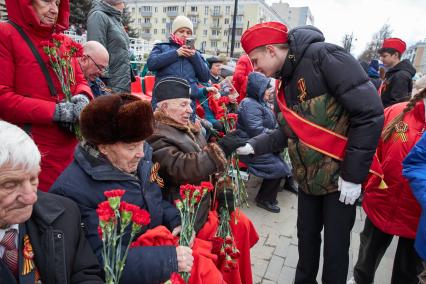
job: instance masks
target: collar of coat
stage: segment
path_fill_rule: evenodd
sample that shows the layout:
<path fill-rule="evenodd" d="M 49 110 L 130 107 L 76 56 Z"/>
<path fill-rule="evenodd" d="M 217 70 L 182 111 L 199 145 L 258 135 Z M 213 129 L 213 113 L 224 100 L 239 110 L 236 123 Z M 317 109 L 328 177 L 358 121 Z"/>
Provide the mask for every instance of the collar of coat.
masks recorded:
<path fill-rule="evenodd" d="M 201 130 L 200 126 L 197 125 L 190 122 L 189 123 L 185 125 L 176 121 L 166 114 L 163 111 L 158 109 L 159 110 L 156 110 L 154 114 L 155 120 L 157 123 L 161 123 L 172 127 L 192 134 L 197 135 Z"/>
<path fill-rule="evenodd" d="M 46 227 L 50 226 L 60 215 L 62 215 L 65 209 L 55 200 L 56 196 L 50 193 L 47 193 L 40 191 L 37 192 L 38 199 L 33 208 L 32 217 L 37 215 L 36 219 L 31 218 L 36 221 L 39 226 Z"/>

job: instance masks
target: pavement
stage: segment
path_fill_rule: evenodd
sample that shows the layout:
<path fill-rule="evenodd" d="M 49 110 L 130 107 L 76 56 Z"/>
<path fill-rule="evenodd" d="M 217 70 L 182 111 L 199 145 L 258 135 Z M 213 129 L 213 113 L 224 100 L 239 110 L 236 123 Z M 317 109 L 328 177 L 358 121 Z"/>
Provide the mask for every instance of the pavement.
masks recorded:
<path fill-rule="evenodd" d="M 281 211 L 279 214 L 269 212 L 256 206 L 254 202 L 254 198 L 257 192 L 256 185 L 260 180 L 250 180 L 247 188 L 249 195 L 249 208 L 242 209 L 248 217 L 252 220 L 256 228 L 260 238 L 257 244 L 252 248 L 251 253 L 253 280 L 254 283 L 265 284 L 280 283 L 278 284 L 289 284 L 294 283 L 295 270 L 298 260 L 297 233 L 296 229 L 297 211 L 297 195 L 286 191 L 278 193 L 278 200 Z M 353 274 L 353 266 L 355 265 L 358 255 L 359 241 L 359 235 L 362 230 L 364 225 L 365 215 L 361 207 L 357 207 L 357 215 L 351 238 L 350 259 L 348 275 L 349 280 Z M 397 237 L 394 239 L 383 258 L 379 266 L 375 276 L 375 284 L 386 284 L 390 283 L 393 260 L 395 254 Z M 321 284 L 322 256 L 321 258 L 317 281 Z"/>

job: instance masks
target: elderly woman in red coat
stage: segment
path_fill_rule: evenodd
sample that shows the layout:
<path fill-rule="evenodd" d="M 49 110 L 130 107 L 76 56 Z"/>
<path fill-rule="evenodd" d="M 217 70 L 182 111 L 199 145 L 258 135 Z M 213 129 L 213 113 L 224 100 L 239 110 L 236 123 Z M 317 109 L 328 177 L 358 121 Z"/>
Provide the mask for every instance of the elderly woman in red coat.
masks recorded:
<path fill-rule="evenodd" d="M 71 88 L 73 97 L 71 102 L 63 102 L 64 96 L 59 81 L 50 66 L 48 58 L 43 51 L 41 43 L 52 39 L 52 34 L 61 32 L 67 29 L 69 24 L 69 0 L 6 0 L 6 5 L 10 22 L 0 22 L 0 119 L 4 120 L 22 127 L 34 140 L 42 154 L 40 181 L 39 188 L 44 191 L 48 190 L 58 176 L 72 160 L 74 149 L 77 143 L 75 136 L 69 131 L 67 126 L 77 121 L 80 111 L 89 101 L 92 96 L 90 89 L 77 62 L 72 62 L 75 81 Z M 18 30 L 19 28 L 26 34 L 48 69 L 48 74 L 53 82 L 52 91 L 50 91 L 46 78 L 33 52 Z"/>
<path fill-rule="evenodd" d="M 377 149 L 377 154 L 383 168 L 384 178 L 387 188 L 379 187 L 380 181 L 377 176 L 373 176 L 367 181 L 363 203 L 363 207 L 367 215 L 363 231 L 360 236 L 361 241 L 358 260 L 354 269 L 354 280 L 356 284 L 373 283 L 375 271 L 394 236 L 398 236 L 399 240 L 394 260 L 391 283 L 400 283 L 415 284 L 419 282 L 417 276 L 422 270 L 421 261 L 414 248 L 414 243 L 421 210 L 420 206 L 413 195 L 408 182 L 402 175 L 402 162 L 412 148 L 421 137 L 426 126 L 425 119 L 425 105 L 426 91 L 414 93 L 412 99 L 408 102 L 399 103 L 385 109 L 385 126 L 382 134 L 382 138 Z"/>

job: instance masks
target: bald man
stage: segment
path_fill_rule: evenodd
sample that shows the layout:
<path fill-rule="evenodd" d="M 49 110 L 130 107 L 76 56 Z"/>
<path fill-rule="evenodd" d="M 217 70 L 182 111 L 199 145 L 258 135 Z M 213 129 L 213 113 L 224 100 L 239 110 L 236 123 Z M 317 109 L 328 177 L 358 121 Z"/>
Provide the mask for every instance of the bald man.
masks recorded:
<path fill-rule="evenodd" d="M 108 52 L 103 45 L 96 41 L 89 41 L 84 44 L 84 55 L 79 58 L 79 63 L 84 75 L 90 86 L 95 97 L 110 94 L 111 90 L 107 88 L 103 82 L 100 78 L 105 72 L 107 68 L 109 60 L 109 56 Z"/>

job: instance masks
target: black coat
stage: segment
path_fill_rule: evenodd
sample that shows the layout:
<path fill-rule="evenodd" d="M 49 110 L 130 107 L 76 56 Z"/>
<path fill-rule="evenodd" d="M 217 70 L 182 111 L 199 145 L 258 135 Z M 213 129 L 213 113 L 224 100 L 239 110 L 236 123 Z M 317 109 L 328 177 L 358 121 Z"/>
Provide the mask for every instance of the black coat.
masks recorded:
<path fill-rule="evenodd" d="M 348 116 L 347 128 L 342 134 L 347 135 L 348 141 L 344 160 L 340 165 L 340 175 L 344 180 L 358 184 L 363 182 L 368 172 L 380 135 L 383 125 L 383 108 L 376 90 L 357 60 L 339 46 L 323 42 L 324 38 L 322 33 L 314 27 L 310 26 L 294 28 L 289 33 L 289 52 L 281 71 L 281 76 L 285 90 L 285 97 L 287 105 L 297 112 L 303 113 L 298 82 L 303 78 L 306 85 L 307 94 L 303 101 L 314 104 L 324 96 L 331 96 L 343 110 L 342 116 Z M 287 144 L 287 138 L 292 135 L 282 126 L 279 130 L 253 138 L 248 142 L 254 147 L 256 155 L 273 151 Z M 309 120 L 317 120 L 316 113 L 310 113 Z M 333 115 L 326 110 L 326 116 Z M 298 141 L 296 137 L 291 137 L 294 141 Z M 275 111 L 280 111 L 277 106 Z M 336 177 L 333 182 L 338 182 Z"/>
<path fill-rule="evenodd" d="M 33 209 L 31 217 L 24 224 L 20 224 L 19 231 L 19 249 L 20 275 L 19 284 L 34 284 L 33 273 L 26 276 L 21 275 L 23 259 L 22 254 L 22 242 L 24 234 L 28 234 L 34 251 L 36 265 L 40 273 L 42 283 L 47 284 L 82 284 L 80 283 L 89 284 L 104 283 L 100 276 L 101 272 L 99 264 L 86 239 L 83 230 L 81 226 L 80 215 L 77 205 L 69 199 L 52 194 L 38 191 L 38 199 Z M 5 266 L 0 260 L 0 283 L 15 284 L 16 280 Z"/>
<path fill-rule="evenodd" d="M 381 95 L 381 97 L 384 108 L 397 103 L 409 100 L 412 89 L 412 79 L 416 72 L 416 71 L 412 65 L 408 60 L 403 60 L 386 72 L 384 84 Z"/>
<path fill-rule="evenodd" d="M 145 156 L 139 163 L 136 176 L 125 173 L 112 166 L 102 155 L 96 158 L 81 146 L 77 147 L 74 160 L 60 176 L 49 191 L 68 197 L 78 203 L 86 232 L 86 236 L 101 263 L 102 261 L 102 242 L 99 237 L 97 229 L 99 221 L 96 211 L 97 205 L 106 199 L 103 192 L 118 188 L 127 190 L 122 199 L 127 202 L 134 204 L 149 211 L 151 220 L 148 228 L 153 228 L 164 224 L 170 231 L 180 224 L 180 216 L 178 211 L 172 204 L 163 200 L 161 190 L 157 183 L 150 182 L 152 148 L 146 143 L 143 148 Z M 178 267 L 177 263 L 176 248 L 172 246 L 145 246 L 130 249 L 120 283 L 125 284 L 135 283 L 142 284 L 146 283 L 152 284 L 166 281 L 172 272 L 177 272 Z M 125 239 L 122 246 L 127 246 L 129 240 Z"/>

